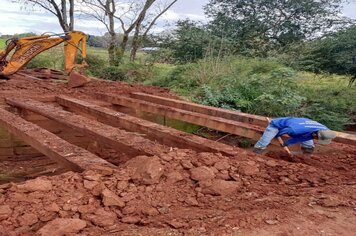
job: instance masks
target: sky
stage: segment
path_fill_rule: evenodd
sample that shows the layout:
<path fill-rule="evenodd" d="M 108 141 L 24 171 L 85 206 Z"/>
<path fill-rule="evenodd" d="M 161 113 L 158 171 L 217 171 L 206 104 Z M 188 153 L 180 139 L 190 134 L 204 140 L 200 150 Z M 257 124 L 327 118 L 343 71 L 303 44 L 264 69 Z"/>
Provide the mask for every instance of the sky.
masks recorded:
<path fill-rule="evenodd" d="M 39 34 L 46 32 L 51 32 L 60 33 L 61 29 L 58 24 L 56 17 L 43 11 L 30 11 L 25 9 L 19 4 L 13 3 L 9 0 L 0 0 L 0 34 L 11 34 L 29 32 L 33 32 Z M 176 21 L 180 19 L 188 19 L 205 22 L 208 20 L 204 14 L 203 6 L 207 4 L 210 0 L 178 0 L 178 2 L 168 11 L 161 18 L 157 25 L 153 28 L 153 32 L 160 32 L 173 26 Z M 84 32 L 88 34 L 99 35 L 103 35 L 106 31 L 105 27 L 101 23 L 94 20 L 83 19 L 79 19 L 75 21 L 76 29 Z M 356 0 L 351 0 L 350 4 L 344 7 L 343 14 L 346 16 L 356 19 Z"/>

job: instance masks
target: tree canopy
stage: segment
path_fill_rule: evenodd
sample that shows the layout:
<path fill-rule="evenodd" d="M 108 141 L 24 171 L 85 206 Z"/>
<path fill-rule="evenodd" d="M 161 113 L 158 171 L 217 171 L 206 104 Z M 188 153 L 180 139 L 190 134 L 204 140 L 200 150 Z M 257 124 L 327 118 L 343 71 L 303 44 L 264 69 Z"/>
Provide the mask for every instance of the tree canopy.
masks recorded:
<path fill-rule="evenodd" d="M 349 20 L 341 16 L 342 4 L 346 0 L 211 0 L 205 8 L 206 14 L 211 17 L 210 27 L 214 34 L 234 40 L 237 50 L 252 54 L 262 54 L 271 48 L 284 46 L 290 43 L 314 37 L 321 34 L 336 28 L 347 23 Z"/>
<path fill-rule="evenodd" d="M 356 77 L 356 26 L 352 26 L 348 28 L 331 34 L 323 38 L 313 41 L 308 44 L 303 52 L 303 56 L 299 59 L 298 63 L 298 67 L 313 71 L 314 72 L 326 72 L 338 74 L 348 74 L 352 76 L 354 81 Z"/>

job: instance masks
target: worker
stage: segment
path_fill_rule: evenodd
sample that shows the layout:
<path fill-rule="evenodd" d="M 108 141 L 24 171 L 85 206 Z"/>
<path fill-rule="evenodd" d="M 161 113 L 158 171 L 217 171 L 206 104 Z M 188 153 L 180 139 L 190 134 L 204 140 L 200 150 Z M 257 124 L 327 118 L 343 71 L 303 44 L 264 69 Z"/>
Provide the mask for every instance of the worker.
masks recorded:
<path fill-rule="evenodd" d="M 336 137 L 336 133 L 332 131 L 325 126 L 315 121 L 306 118 L 285 117 L 281 118 L 272 119 L 259 141 L 255 144 L 254 148 L 254 152 L 261 154 L 271 142 L 273 138 L 283 136 L 281 135 L 287 134 L 290 138 L 285 141 L 282 145 L 283 147 L 294 144 L 301 143 L 301 148 L 304 153 L 313 153 L 314 149 L 314 145 L 313 138 L 317 138 L 319 144 L 323 144 L 325 145 L 330 143 L 332 139 Z"/>

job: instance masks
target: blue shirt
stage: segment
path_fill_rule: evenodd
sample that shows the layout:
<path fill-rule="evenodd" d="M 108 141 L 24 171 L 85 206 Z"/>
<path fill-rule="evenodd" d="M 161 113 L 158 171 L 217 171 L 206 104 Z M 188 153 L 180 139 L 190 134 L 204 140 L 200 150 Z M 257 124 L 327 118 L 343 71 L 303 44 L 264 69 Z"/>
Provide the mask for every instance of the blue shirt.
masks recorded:
<path fill-rule="evenodd" d="M 285 118 L 280 118 L 272 119 L 271 125 L 279 130 L 277 137 L 287 133 L 291 137 L 285 141 L 285 144 L 288 145 L 299 143 L 307 141 L 312 140 L 313 138 L 312 134 L 320 130 L 328 130 L 327 127 L 315 121 L 305 118 L 283 117 Z"/>

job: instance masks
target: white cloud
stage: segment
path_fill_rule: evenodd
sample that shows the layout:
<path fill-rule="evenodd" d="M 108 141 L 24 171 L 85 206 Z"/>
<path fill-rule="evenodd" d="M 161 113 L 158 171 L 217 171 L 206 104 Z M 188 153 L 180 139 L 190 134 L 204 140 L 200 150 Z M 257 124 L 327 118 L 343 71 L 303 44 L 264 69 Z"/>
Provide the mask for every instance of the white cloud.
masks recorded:
<path fill-rule="evenodd" d="M 165 14 L 164 13 L 160 19 L 163 20 L 172 21 L 176 21 L 182 19 L 189 19 L 195 21 L 206 21 L 207 18 L 203 15 L 188 13 L 178 13 L 173 10 L 168 10 Z"/>
<path fill-rule="evenodd" d="M 177 13 L 171 10 L 169 10 L 164 14 L 162 15 L 161 20 L 170 20 L 175 21 L 179 19 L 180 18 L 180 14 Z"/>
<path fill-rule="evenodd" d="M 20 4 L 12 2 L 8 0 L 0 0 L 0 33 L 5 34 L 11 34 L 29 32 L 39 33 L 48 32 L 62 32 L 62 31 L 55 16 L 47 12 L 38 9 L 35 11 L 28 11 L 22 8 Z M 156 25 L 152 30 L 152 32 L 157 33 L 172 28 L 177 20 L 182 19 L 190 19 L 196 21 L 201 21 L 206 22 L 208 21 L 203 12 L 202 8 L 209 0 L 180 0 L 159 19 Z M 106 31 L 105 25 L 95 20 L 87 19 L 76 19 L 76 29 L 84 32 L 88 34 L 103 35 Z M 343 13 L 346 16 L 356 19 L 356 1 L 354 0 L 349 4 L 345 6 Z M 130 5 L 124 4 L 119 8 L 121 12 L 123 9 L 127 9 Z M 117 24 L 118 31 L 120 28 L 119 24 Z"/>

